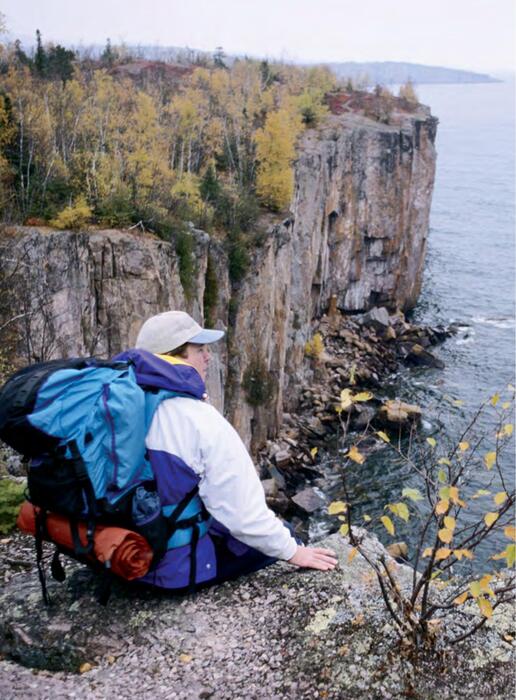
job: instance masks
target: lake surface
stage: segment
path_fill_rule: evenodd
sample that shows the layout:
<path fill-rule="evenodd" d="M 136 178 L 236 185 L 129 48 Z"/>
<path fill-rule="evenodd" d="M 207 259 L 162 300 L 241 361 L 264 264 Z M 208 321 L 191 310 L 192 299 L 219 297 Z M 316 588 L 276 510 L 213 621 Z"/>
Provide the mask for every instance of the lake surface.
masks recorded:
<path fill-rule="evenodd" d="M 455 321 L 461 324 L 460 332 L 434 351 L 447 365 L 444 370 L 427 369 L 403 370 L 389 382 L 385 393 L 417 404 L 424 409 L 423 432 L 436 437 L 440 443 L 455 441 L 480 404 L 498 391 L 508 398 L 507 384 L 514 381 L 515 345 L 515 154 L 514 83 L 463 85 L 426 85 L 416 88 L 420 101 L 429 105 L 439 120 L 436 145 L 438 154 L 436 179 L 432 205 L 427 259 L 422 294 L 413 315 L 414 322 L 432 325 Z M 408 477 L 406 468 L 382 449 L 349 477 L 358 511 L 378 515 L 378 505 L 399 499 L 403 485 L 417 485 L 417 481 Z M 514 484 L 514 453 L 512 448 L 504 457 L 503 468 L 510 485 Z M 502 537 L 481 548 L 478 557 L 488 557 L 493 548 L 506 543 Z M 493 434 L 492 416 L 480 420 L 479 431 Z M 478 473 L 474 486 L 485 486 L 492 473 Z M 399 536 L 411 542 L 414 527 L 400 527 Z M 320 532 L 328 526 L 328 519 L 313 523 L 313 532 Z M 390 541 L 381 525 L 376 530 L 384 542 Z M 331 497 L 339 496 L 337 485 Z M 465 402 L 460 407 L 453 403 L 457 400 Z"/>

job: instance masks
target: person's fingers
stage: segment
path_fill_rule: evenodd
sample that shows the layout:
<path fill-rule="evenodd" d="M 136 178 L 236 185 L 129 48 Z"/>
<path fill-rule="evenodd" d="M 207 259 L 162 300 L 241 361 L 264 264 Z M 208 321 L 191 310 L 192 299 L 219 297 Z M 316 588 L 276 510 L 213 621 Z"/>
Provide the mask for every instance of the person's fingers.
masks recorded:
<path fill-rule="evenodd" d="M 322 554 L 329 555 L 334 558 L 338 558 L 337 557 L 334 551 L 329 549 L 323 548 L 313 548 L 313 551 L 319 554 Z"/>
<path fill-rule="evenodd" d="M 333 563 L 338 563 L 338 558 L 333 555 L 324 554 L 318 553 L 314 553 L 313 557 L 319 560 L 328 562 Z"/>
<path fill-rule="evenodd" d="M 334 568 L 338 563 L 336 559 L 328 556 L 317 554 L 315 552 L 311 558 L 311 564 L 320 568 L 324 567 L 325 569 Z"/>

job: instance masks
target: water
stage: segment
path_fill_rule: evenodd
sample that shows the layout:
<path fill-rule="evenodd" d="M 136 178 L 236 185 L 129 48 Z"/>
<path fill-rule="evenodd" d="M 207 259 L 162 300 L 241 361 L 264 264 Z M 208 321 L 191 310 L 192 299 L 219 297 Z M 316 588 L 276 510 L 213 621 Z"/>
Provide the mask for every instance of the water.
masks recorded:
<path fill-rule="evenodd" d="M 430 106 L 439 123 L 436 146 L 438 153 L 436 180 L 432 205 L 427 259 L 422 294 L 413 315 L 413 321 L 424 324 L 461 322 L 461 332 L 436 349 L 436 353 L 447 364 L 444 370 L 426 369 L 404 370 L 390 382 L 386 392 L 417 404 L 425 410 L 424 433 L 436 435 L 440 443 L 456 440 L 480 403 L 499 390 L 507 398 L 507 384 L 514 381 L 515 309 L 515 288 L 514 206 L 515 200 L 514 83 L 466 85 L 425 85 L 418 88 L 420 101 Z M 367 460 L 367 468 L 359 468 L 349 477 L 354 497 L 359 504 L 357 514 L 379 515 L 378 505 L 399 499 L 402 486 L 417 485 L 417 479 L 408 476 L 408 470 L 385 449 Z M 502 535 L 479 549 L 479 560 L 504 547 L 507 542 Z M 502 464 L 509 485 L 514 485 L 514 458 L 511 449 Z M 479 431 L 493 435 L 492 417 L 486 416 L 480 421 Z M 474 487 L 485 486 L 492 474 L 479 472 Z M 400 527 L 399 536 L 412 541 L 414 527 Z M 381 526 L 375 529 L 385 542 L 389 540 Z M 315 525 L 315 530 L 328 527 L 328 519 Z M 331 497 L 342 495 L 336 485 Z M 463 406 L 454 405 L 453 400 L 464 401 Z"/>

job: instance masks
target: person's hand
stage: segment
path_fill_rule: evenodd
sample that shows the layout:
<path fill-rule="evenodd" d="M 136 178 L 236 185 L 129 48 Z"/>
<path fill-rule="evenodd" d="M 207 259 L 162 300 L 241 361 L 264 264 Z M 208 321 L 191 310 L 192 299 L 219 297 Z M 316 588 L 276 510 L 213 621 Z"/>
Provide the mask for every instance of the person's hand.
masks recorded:
<path fill-rule="evenodd" d="M 287 561 L 289 563 L 304 568 L 311 568 L 326 571 L 334 569 L 338 563 L 337 555 L 332 550 L 314 547 L 307 547 L 298 545 L 297 550 L 293 557 Z"/>

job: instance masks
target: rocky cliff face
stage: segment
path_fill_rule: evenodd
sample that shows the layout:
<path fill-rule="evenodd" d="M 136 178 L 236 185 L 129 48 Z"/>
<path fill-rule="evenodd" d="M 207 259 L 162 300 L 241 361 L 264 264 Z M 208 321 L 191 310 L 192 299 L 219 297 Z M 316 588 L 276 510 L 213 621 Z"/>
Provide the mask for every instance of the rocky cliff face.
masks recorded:
<path fill-rule="evenodd" d="M 311 320 L 324 312 L 332 295 L 336 295 L 339 309 L 353 313 L 379 304 L 394 308 L 409 308 L 415 304 L 420 288 L 434 174 L 436 120 L 424 112 L 399 118 L 396 126 L 386 126 L 355 115 L 332 116 L 322 128 L 304 133 L 295 170 L 295 192 L 289 219 L 270 227 L 261 245 L 253 251 L 249 273 L 236 289 L 231 290 L 224 248 L 201 231 L 193 231 L 196 278 L 186 294 L 180 281 L 178 256 L 171 244 L 135 232 L 103 231 L 73 233 L 21 227 L 4 229 L 1 237 L 2 323 L 4 334 L 10 330 L 17 353 L 33 360 L 81 354 L 111 355 L 133 344 L 141 322 L 152 314 L 170 308 L 186 309 L 202 323 L 208 263 L 217 280 L 216 297 L 211 299 L 210 316 L 215 326 L 229 330 L 229 362 L 226 343 L 217 348 L 208 384 L 213 402 L 226 413 L 247 443 L 255 447 L 276 432 L 285 406 L 293 407 L 307 370 L 304 364 L 304 346 L 311 333 Z"/>

